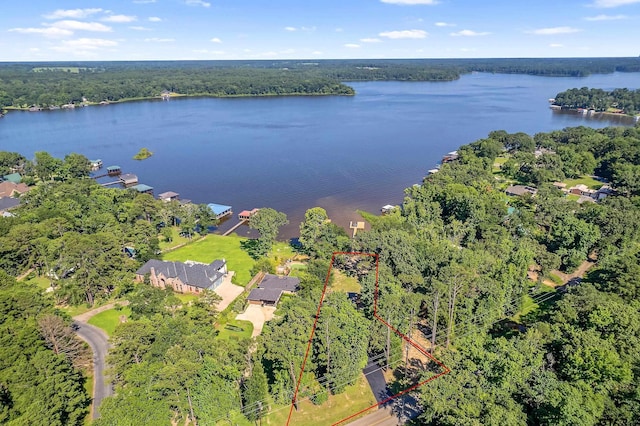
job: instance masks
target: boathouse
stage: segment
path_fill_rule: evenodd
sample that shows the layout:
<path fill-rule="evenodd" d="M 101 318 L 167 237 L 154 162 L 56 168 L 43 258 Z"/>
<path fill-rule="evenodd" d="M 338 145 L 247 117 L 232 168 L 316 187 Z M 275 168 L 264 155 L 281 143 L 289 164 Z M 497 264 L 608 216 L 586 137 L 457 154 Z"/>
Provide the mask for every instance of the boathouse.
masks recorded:
<path fill-rule="evenodd" d="M 140 193 L 143 193 L 153 195 L 153 187 L 149 186 L 145 184 L 136 184 L 138 185 L 131 186 L 130 189 L 133 189 Z"/>
<path fill-rule="evenodd" d="M 448 153 L 442 158 L 442 163 L 445 163 L 457 160 L 459 157 L 459 155 L 457 151 L 453 151 Z"/>
<path fill-rule="evenodd" d="M 251 216 L 255 215 L 259 210 L 258 208 L 255 208 L 251 210 L 243 210 L 240 214 L 239 212 L 238 219 L 241 221 L 245 221 L 249 220 Z"/>
<path fill-rule="evenodd" d="M 138 178 L 135 174 L 131 174 L 127 173 L 128 174 L 122 174 L 120 177 L 120 181 L 125 187 L 129 187 L 137 184 L 138 182 Z"/>
<path fill-rule="evenodd" d="M 216 219 L 220 219 L 224 217 L 232 214 L 232 207 L 230 206 L 212 203 L 208 204 L 209 209 L 213 212 L 216 218 Z"/>
<path fill-rule="evenodd" d="M 97 159 L 95 160 L 90 160 L 91 166 L 91 170 L 94 171 L 98 170 L 103 167 L 103 163 L 101 159 Z"/>
<path fill-rule="evenodd" d="M 116 176 L 121 174 L 121 170 L 120 166 L 114 165 L 112 166 L 108 166 L 107 169 L 107 174 L 110 176 Z"/>
<path fill-rule="evenodd" d="M 381 208 L 381 212 L 383 215 L 388 214 L 396 208 L 395 206 L 391 205 L 386 205 Z"/>
<path fill-rule="evenodd" d="M 158 199 L 159 199 L 165 202 L 169 202 L 174 200 L 178 200 L 179 196 L 179 194 L 175 192 L 171 191 L 167 191 L 162 193 L 158 195 Z"/>

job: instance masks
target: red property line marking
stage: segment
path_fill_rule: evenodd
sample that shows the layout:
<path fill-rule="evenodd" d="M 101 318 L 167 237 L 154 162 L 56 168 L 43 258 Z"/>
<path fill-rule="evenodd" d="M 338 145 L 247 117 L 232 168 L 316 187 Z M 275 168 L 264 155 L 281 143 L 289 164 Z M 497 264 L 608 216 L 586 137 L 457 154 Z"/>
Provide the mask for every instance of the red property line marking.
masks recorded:
<path fill-rule="evenodd" d="M 306 351 L 296 385 L 286 424 L 288 426 L 290 422 L 297 398 L 302 377 L 307 360 L 321 310 L 324 300 L 331 272 L 336 255 L 346 255 L 374 257 L 376 266 L 374 298 L 374 317 L 386 326 L 421 353 L 436 363 L 444 371 L 393 395 L 376 404 L 372 405 L 337 422 L 331 426 L 335 426 L 362 414 L 372 409 L 380 406 L 396 398 L 414 390 L 423 385 L 443 375 L 448 374 L 451 370 L 445 365 L 430 354 L 426 350 L 378 316 L 377 311 L 379 272 L 379 255 L 374 253 L 352 252 L 334 252 L 332 256 L 314 322 L 308 342 Z"/>

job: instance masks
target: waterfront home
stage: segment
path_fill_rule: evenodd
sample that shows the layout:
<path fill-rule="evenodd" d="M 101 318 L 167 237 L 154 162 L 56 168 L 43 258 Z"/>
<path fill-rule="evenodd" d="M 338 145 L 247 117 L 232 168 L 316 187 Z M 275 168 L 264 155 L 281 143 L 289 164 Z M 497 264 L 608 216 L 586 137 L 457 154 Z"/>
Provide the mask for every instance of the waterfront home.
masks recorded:
<path fill-rule="evenodd" d="M 139 184 L 132 186 L 129 188 L 138 191 L 136 192 L 153 195 L 153 187 L 149 186 L 145 184 Z"/>
<path fill-rule="evenodd" d="M 171 288 L 175 291 L 181 293 L 191 293 L 198 294 L 205 290 L 214 290 L 222 284 L 225 276 L 228 272 L 225 259 L 218 259 L 209 264 L 191 261 L 179 262 L 164 261 L 153 259 L 147 262 L 140 268 L 136 272 L 136 282 L 143 282 L 146 275 L 148 275 L 151 285 L 162 289 Z"/>
<path fill-rule="evenodd" d="M 30 189 L 26 184 L 22 183 L 16 183 L 9 181 L 0 182 L 0 197 L 12 197 L 21 195 L 24 193 L 29 191 Z"/>
<path fill-rule="evenodd" d="M 526 194 L 533 196 L 535 196 L 537 192 L 537 189 L 529 186 L 519 185 L 510 185 L 505 191 L 506 195 L 511 196 L 522 196 Z"/>
<path fill-rule="evenodd" d="M 135 185 L 138 183 L 138 178 L 135 174 L 131 174 L 127 173 L 128 174 L 122 174 L 120 177 L 120 183 L 127 187 Z"/>
<path fill-rule="evenodd" d="M 575 186 L 570 188 L 569 189 L 569 193 L 576 195 L 583 196 L 591 197 L 594 198 L 597 191 L 589 188 L 587 185 L 583 184 L 579 184 Z"/>
<path fill-rule="evenodd" d="M 255 208 L 251 210 L 243 210 L 243 211 L 239 213 L 238 217 L 240 221 L 245 221 L 249 220 L 251 216 L 255 215 L 259 210 L 258 208 Z"/>
<path fill-rule="evenodd" d="M 216 219 L 220 219 L 224 217 L 232 214 L 232 207 L 230 206 L 213 203 L 209 203 L 208 205 L 209 209 L 213 212 L 216 218 Z"/>
<path fill-rule="evenodd" d="M 22 179 L 21 175 L 18 173 L 10 173 L 12 174 L 4 175 L 0 180 L 1 181 L 8 181 L 17 184 L 21 183 Z"/>
<path fill-rule="evenodd" d="M 8 197 L 0 197 L 0 216 L 1 216 L 5 217 L 10 216 L 9 211 L 10 210 L 20 205 L 20 201 L 18 198 Z"/>
<path fill-rule="evenodd" d="M 254 304 L 270 306 L 276 306 L 283 294 L 293 294 L 299 290 L 300 281 L 298 277 L 281 276 L 270 274 L 266 274 L 256 289 L 252 289 L 247 299 L 250 304 Z"/>
<path fill-rule="evenodd" d="M 436 173 L 439 172 L 439 169 L 435 168 L 433 169 L 429 169 L 427 173 L 428 176 Z"/>
<path fill-rule="evenodd" d="M 158 195 L 158 199 L 164 201 L 164 202 L 168 202 L 179 199 L 179 194 L 175 192 L 171 191 L 167 191 L 162 193 Z"/>

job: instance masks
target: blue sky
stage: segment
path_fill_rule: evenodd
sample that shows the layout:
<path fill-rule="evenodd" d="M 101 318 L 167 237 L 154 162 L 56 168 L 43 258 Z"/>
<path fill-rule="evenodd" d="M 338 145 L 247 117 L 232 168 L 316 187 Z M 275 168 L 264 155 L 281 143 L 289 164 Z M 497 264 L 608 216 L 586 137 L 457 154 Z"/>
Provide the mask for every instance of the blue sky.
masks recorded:
<path fill-rule="evenodd" d="M 239 59 L 425 58 L 556 57 L 639 56 L 640 0 L 312 0 L 30 0 L 25 2 L 4 1 L 0 15 L 0 61 Z"/>

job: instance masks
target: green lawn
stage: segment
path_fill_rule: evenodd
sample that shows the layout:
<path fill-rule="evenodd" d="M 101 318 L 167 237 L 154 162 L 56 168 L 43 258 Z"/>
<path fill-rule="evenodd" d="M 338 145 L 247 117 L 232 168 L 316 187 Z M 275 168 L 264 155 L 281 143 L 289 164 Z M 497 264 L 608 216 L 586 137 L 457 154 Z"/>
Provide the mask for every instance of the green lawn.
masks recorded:
<path fill-rule="evenodd" d="M 50 280 L 48 277 L 44 276 L 35 276 L 25 281 L 26 282 L 34 284 L 38 287 L 43 290 L 45 290 L 50 287 Z"/>
<path fill-rule="evenodd" d="M 91 397 L 93 396 L 93 384 L 94 386 L 93 379 L 93 372 L 89 373 L 91 374 L 87 374 L 86 379 L 84 384 L 84 388 L 88 395 Z M 90 411 L 85 418 L 84 421 L 84 425 L 89 426 L 92 424 L 92 419 Z"/>
<path fill-rule="evenodd" d="M 301 401 L 298 410 L 293 412 L 290 424 L 300 426 L 327 426 L 335 423 L 376 403 L 375 398 L 365 378 L 362 374 L 357 380 L 354 385 L 348 386 L 344 393 L 330 396 L 327 402 L 319 406 L 313 405 L 310 401 L 306 400 Z M 286 424 L 290 406 L 288 405 L 277 405 L 273 404 L 269 413 L 261 422 L 265 425 L 269 425 L 280 426 Z M 365 413 L 365 415 L 373 412 L 373 408 L 370 412 Z"/>
<path fill-rule="evenodd" d="M 229 270 L 235 271 L 235 278 L 237 283 L 243 285 L 249 282 L 251 276 L 250 271 L 255 262 L 241 247 L 241 242 L 247 239 L 231 235 L 227 236 L 222 236 L 213 234 L 209 234 L 204 238 L 189 244 L 173 251 L 163 254 L 163 259 L 173 261 L 182 261 L 191 260 L 200 262 L 209 263 L 216 259 L 226 259 Z"/>
<path fill-rule="evenodd" d="M 332 269 L 333 281 L 331 285 L 331 289 L 332 291 L 348 293 L 351 292 L 356 293 L 360 293 L 361 289 L 361 286 L 356 277 L 349 277 L 344 273 L 336 269 Z"/>
<path fill-rule="evenodd" d="M 567 194 L 566 199 L 570 201 L 577 201 L 580 197 L 579 195 L 573 194 Z"/>
<path fill-rule="evenodd" d="M 505 157 L 497 157 L 494 162 L 492 169 L 492 172 L 495 174 L 500 172 L 501 170 L 502 165 L 509 159 Z"/>
<path fill-rule="evenodd" d="M 174 295 L 179 299 L 186 305 L 190 302 L 195 300 L 199 298 L 199 295 L 190 293 L 175 293 L 174 291 Z"/>
<path fill-rule="evenodd" d="M 128 319 L 131 314 L 131 310 L 128 306 L 124 306 L 120 310 L 114 309 L 107 310 L 96 315 L 89 319 L 88 323 L 102 329 L 110 336 L 112 335 L 116 327 L 120 322 L 120 316 L 125 315 Z"/>
<path fill-rule="evenodd" d="M 244 338 L 250 338 L 253 331 L 253 325 L 251 322 L 243 320 L 231 319 L 219 329 L 219 333 L 218 338 L 224 340 L 232 339 L 232 340 Z"/>
<path fill-rule="evenodd" d="M 182 244 L 190 243 L 190 240 L 186 237 L 180 236 L 180 232 L 179 228 L 174 226 L 175 227 L 171 227 L 172 235 L 172 241 L 165 241 L 161 235 L 159 238 L 160 239 L 159 246 L 160 250 L 163 251 L 169 250 Z"/>
<path fill-rule="evenodd" d="M 603 183 L 589 176 L 582 176 L 577 179 L 569 179 L 564 181 L 567 185 L 567 189 L 568 189 L 579 184 L 583 184 L 592 189 L 598 189 L 602 187 Z"/>

